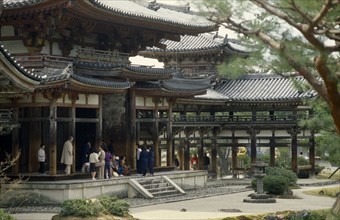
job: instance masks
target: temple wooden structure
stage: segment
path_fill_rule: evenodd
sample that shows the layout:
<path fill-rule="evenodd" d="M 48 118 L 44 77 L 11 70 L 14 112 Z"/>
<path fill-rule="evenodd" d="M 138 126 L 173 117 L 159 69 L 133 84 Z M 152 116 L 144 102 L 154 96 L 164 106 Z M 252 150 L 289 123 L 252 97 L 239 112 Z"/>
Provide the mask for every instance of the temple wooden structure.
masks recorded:
<path fill-rule="evenodd" d="M 166 116 L 169 122 L 171 114 L 171 103 L 178 98 L 191 97 L 198 94 L 203 94 L 210 85 L 210 80 L 182 80 L 175 69 L 151 68 L 130 65 L 129 58 L 148 46 L 165 47 L 159 40 L 164 39 L 180 40 L 180 35 L 196 35 L 200 33 L 215 30 L 216 26 L 202 18 L 191 14 L 184 7 L 182 12 L 156 6 L 148 1 L 116 1 L 82 0 L 70 1 L 4 0 L 1 20 L 1 79 L 2 77 L 0 107 L 10 115 L 6 129 L 2 128 L 3 134 L 0 138 L 1 152 L 15 153 L 21 150 L 22 156 L 19 163 L 13 167 L 13 173 L 36 171 L 38 165 L 36 154 L 40 144 L 45 142 L 49 160 L 49 175 L 56 175 L 61 166 L 59 162 L 63 143 L 69 135 L 75 136 L 75 162 L 79 161 L 79 149 L 88 140 L 97 145 L 112 140 L 116 155 L 126 155 L 128 163 L 134 168 L 138 132 L 144 128 L 136 128 L 136 114 L 143 113 Z M 158 161 L 158 140 L 157 132 L 160 128 L 156 125 L 146 128 L 153 130 L 152 137 Z M 81 165 L 77 163 L 73 167 L 73 172 Z M 172 146 L 168 144 L 169 152 Z M 187 84 L 191 85 L 188 91 Z"/>
<path fill-rule="evenodd" d="M 4 0 L 1 14 L 0 58 L 1 62 L 0 105 L 1 120 L 0 152 L 23 153 L 19 163 L 13 167 L 13 174 L 24 172 L 36 172 L 38 168 L 36 153 L 41 142 L 46 144 L 50 175 L 56 175 L 61 168 L 60 159 L 63 144 L 69 135 L 75 136 L 75 161 L 73 172 L 80 168 L 78 153 L 83 144 L 89 140 L 96 145 L 112 142 L 115 155 L 126 155 L 128 163 L 135 169 L 136 143 L 152 143 L 155 150 L 155 166 L 161 166 L 161 154 L 166 152 L 166 166 L 172 166 L 175 149 L 182 154 L 182 169 L 189 169 L 189 149 L 196 146 L 202 159 L 204 146 L 212 149 L 212 170 L 216 170 L 217 163 L 216 148 L 221 147 L 233 147 L 233 167 L 237 168 L 236 151 L 239 145 L 250 147 L 252 161 L 256 161 L 256 147 L 261 146 L 269 147 L 273 164 L 273 149 L 278 145 L 291 147 L 292 169 L 297 170 L 296 160 L 298 140 L 306 138 L 310 140 L 310 163 L 314 169 L 314 148 L 313 133 L 299 126 L 299 118 L 312 116 L 312 110 L 303 104 L 302 99 L 317 96 L 313 91 L 299 91 L 290 80 L 278 76 L 254 75 L 234 80 L 221 79 L 217 77 L 216 65 L 232 55 L 247 57 L 247 52 L 237 47 L 240 42 L 205 33 L 218 30 L 215 25 L 191 13 L 188 7 L 172 7 L 148 1 L 54 0 Z M 165 64 L 164 69 L 130 65 L 129 57 L 138 54 L 159 59 Z"/>
<path fill-rule="evenodd" d="M 176 42 L 169 40 L 164 40 L 164 44 L 169 45 L 165 50 L 153 47 L 139 53 L 146 57 L 155 58 L 164 63 L 165 67 L 176 67 L 188 78 L 203 78 L 207 76 L 214 76 L 211 86 L 204 95 L 198 95 L 193 98 L 177 99 L 172 108 L 173 119 L 171 123 L 174 147 L 180 156 L 181 160 L 187 162 L 181 165 L 183 169 L 189 169 L 190 153 L 190 148 L 197 148 L 201 169 L 203 169 L 203 151 L 210 151 L 212 159 L 211 171 L 217 172 L 217 148 L 230 147 L 232 151 L 232 170 L 239 170 L 237 158 L 238 147 L 247 147 L 251 163 L 255 163 L 260 148 L 268 148 L 270 153 L 270 166 L 275 164 L 275 147 L 288 147 L 292 161 L 292 170 L 298 173 L 298 149 L 308 148 L 310 173 L 313 174 L 315 166 L 315 153 L 314 132 L 300 126 L 299 121 L 313 116 L 313 110 L 304 104 L 304 100 L 317 97 L 316 91 L 299 89 L 296 84 L 302 85 L 306 83 L 302 77 L 296 77 L 292 79 L 270 74 L 261 74 L 257 73 L 245 75 L 235 80 L 228 79 L 228 74 L 217 74 L 216 66 L 222 62 L 227 62 L 230 57 L 235 56 L 247 57 L 247 48 L 238 41 L 227 37 L 221 37 L 216 34 L 205 33 L 197 36 L 184 36 L 181 42 Z"/>

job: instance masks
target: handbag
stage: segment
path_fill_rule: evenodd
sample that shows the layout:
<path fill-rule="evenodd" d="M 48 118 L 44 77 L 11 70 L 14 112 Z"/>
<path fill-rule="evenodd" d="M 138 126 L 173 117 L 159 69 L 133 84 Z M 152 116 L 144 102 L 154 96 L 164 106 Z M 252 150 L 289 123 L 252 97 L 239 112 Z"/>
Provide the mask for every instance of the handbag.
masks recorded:
<path fill-rule="evenodd" d="M 96 162 L 95 166 L 98 167 L 102 167 L 103 165 L 104 164 L 100 161 Z"/>

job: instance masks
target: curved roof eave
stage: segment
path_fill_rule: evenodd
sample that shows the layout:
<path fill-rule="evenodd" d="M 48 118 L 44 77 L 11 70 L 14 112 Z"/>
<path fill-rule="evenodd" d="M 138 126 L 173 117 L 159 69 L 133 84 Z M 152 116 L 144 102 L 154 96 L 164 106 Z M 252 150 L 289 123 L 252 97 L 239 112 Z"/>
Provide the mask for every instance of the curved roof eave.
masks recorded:
<path fill-rule="evenodd" d="M 141 20 L 155 23 L 170 27 L 178 27 L 183 28 L 189 30 L 197 30 L 197 33 L 210 31 L 217 30 L 216 24 L 209 21 L 202 17 L 177 11 L 164 8 L 161 8 L 157 10 L 152 10 L 144 6 L 133 1 L 122 1 L 100 0 L 89 0 L 88 2 L 102 11 L 104 11 L 116 16 L 122 17 L 126 19 L 137 20 Z M 167 27 L 164 28 L 167 29 Z"/>
<path fill-rule="evenodd" d="M 36 86 L 38 86 L 40 81 L 40 77 L 36 76 L 33 72 L 27 70 L 20 65 L 11 55 L 6 49 L 4 49 L 3 45 L 1 45 L 0 50 L 0 61 L 3 65 L 2 66 L 1 72 L 0 74 L 4 74 L 16 87 L 26 92 L 33 92 Z"/>
<path fill-rule="evenodd" d="M 157 10 L 153 10 L 138 3 L 133 1 L 99 0 L 80 0 L 76 1 L 58 0 L 4 0 L 3 5 L 3 10 L 18 9 L 22 9 L 29 10 L 29 7 L 38 7 L 40 4 L 49 9 L 50 9 L 52 4 L 54 7 L 63 7 L 69 10 L 73 10 L 79 14 L 80 13 L 98 20 L 109 22 L 111 21 L 116 23 L 127 24 L 135 26 L 145 26 L 139 21 L 152 23 L 148 26 L 151 28 L 157 26 L 157 29 L 165 31 L 169 33 L 196 34 L 204 32 L 213 31 L 218 29 L 217 25 L 200 16 L 189 14 L 165 8 L 161 8 Z M 87 8 L 89 10 L 82 10 Z"/>
<path fill-rule="evenodd" d="M 223 82 L 216 86 L 215 90 L 229 97 L 231 101 L 244 102 L 283 102 L 290 101 L 294 102 L 299 101 L 306 98 L 313 98 L 317 96 L 317 93 L 311 89 L 307 91 L 303 91 L 295 86 L 294 85 L 290 78 L 285 78 L 278 75 L 258 74 L 251 74 L 239 78 L 235 80 L 227 80 Z M 294 79 L 301 83 L 301 84 L 306 83 L 303 77 L 295 77 Z"/>

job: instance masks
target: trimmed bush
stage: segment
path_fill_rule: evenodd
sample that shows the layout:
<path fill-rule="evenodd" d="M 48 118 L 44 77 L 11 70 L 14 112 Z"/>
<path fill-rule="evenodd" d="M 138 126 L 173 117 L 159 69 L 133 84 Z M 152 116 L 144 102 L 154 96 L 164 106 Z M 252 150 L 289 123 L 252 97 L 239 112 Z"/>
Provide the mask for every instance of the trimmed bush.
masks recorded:
<path fill-rule="evenodd" d="M 288 182 L 283 178 L 279 176 L 269 175 L 267 176 L 265 176 L 263 180 L 264 187 L 264 191 L 268 193 L 268 194 L 281 195 L 288 191 Z"/>
<path fill-rule="evenodd" d="M 129 204 L 126 202 L 122 200 L 120 200 L 115 196 L 108 196 L 104 195 L 104 196 L 99 197 L 99 201 L 108 212 L 113 215 L 124 216 L 125 216 L 128 214 L 129 210 Z"/>
<path fill-rule="evenodd" d="M 97 216 L 102 212 L 104 211 L 104 207 L 97 201 L 89 200 L 91 199 L 86 200 L 82 199 L 76 199 L 72 200 L 68 200 L 62 203 L 61 207 L 61 211 L 60 215 L 63 216 L 76 216 L 80 217 Z"/>
<path fill-rule="evenodd" d="M 14 220 L 16 219 L 7 213 L 2 209 L 0 209 L 0 220 Z"/>
<path fill-rule="evenodd" d="M 266 167 L 266 173 L 269 177 L 270 175 L 277 176 L 278 176 L 282 178 L 286 179 L 287 184 L 290 186 L 295 186 L 297 182 L 297 174 L 292 171 L 284 168 L 276 167 Z"/>

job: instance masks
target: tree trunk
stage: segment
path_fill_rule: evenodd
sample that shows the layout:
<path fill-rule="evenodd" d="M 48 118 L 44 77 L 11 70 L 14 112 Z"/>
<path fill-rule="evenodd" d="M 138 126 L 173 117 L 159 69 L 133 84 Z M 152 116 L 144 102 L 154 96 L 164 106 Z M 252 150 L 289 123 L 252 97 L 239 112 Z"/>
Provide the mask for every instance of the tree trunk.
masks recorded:
<path fill-rule="evenodd" d="M 329 214 L 327 215 L 326 220 L 336 220 L 340 219 L 340 194 L 338 194 L 337 199 L 332 208 Z"/>

